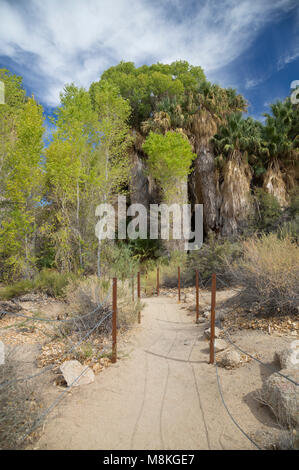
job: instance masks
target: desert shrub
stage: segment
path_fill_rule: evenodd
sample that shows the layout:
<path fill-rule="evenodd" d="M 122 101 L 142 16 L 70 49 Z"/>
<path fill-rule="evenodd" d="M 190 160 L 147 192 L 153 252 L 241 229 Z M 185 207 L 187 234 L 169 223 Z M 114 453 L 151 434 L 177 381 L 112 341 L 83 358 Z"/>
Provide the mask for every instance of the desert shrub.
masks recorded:
<path fill-rule="evenodd" d="M 102 268 L 104 277 L 116 277 L 122 280 L 127 279 L 131 277 L 136 274 L 138 265 L 138 261 L 136 257 L 134 257 L 130 246 L 124 243 L 114 244 L 110 243 L 106 243 L 105 248 L 102 253 Z"/>
<path fill-rule="evenodd" d="M 289 207 L 291 215 L 294 217 L 299 217 L 299 188 L 297 187 L 291 192 L 290 199 L 290 207 Z"/>
<path fill-rule="evenodd" d="M 282 213 L 280 205 L 277 199 L 273 195 L 268 193 L 260 187 L 255 190 L 255 199 L 257 207 L 257 222 L 255 221 L 254 223 L 258 229 L 268 231 L 274 228 L 277 224 Z"/>
<path fill-rule="evenodd" d="M 8 285 L 4 286 L 0 289 L 0 299 L 6 300 L 23 295 L 30 292 L 42 292 L 50 296 L 59 297 L 63 295 L 65 287 L 70 281 L 76 277 L 73 273 L 59 273 L 58 271 L 49 269 L 44 269 L 32 279 L 24 279 Z"/>
<path fill-rule="evenodd" d="M 34 279 L 34 290 L 40 291 L 45 293 L 50 296 L 55 297 L 59 297 L 63 296 L 65 289 L 69 282 L 70 282 L 77 277 L 71 273 L 61 273 L 55 270 L 49 269 L 43 269 Z"/>
<path fill-rule="evenodd" d="M 41 411 L 41 402 L 37 388 L 37 384 L 35 380 L 24 382 L 19 382 L 9 383 L 5 386 L 0 388 L 0 449 L 12 450 L 24 448 L 28 444 L 28 440 L 23 438 L 35 423 L 36 419 Z M 14 381 L 15 378 L 19 376 L 19 363 L 14 360 L 13 355 L 8 355 L 4 364 L 0 365 L 0 383 Z"/>
<path fill-rule="evenodd" d="M 255 237 L 244 242 L 242 248 L 243 254 L 242 259 L 233 265 L 228 267 L 238 283 L 242 287 L 242 291 L 234 300 L 245 307 L 250 307 L 260 313 L 269 314 L 277 314 L 298 313 L 297 307 L 299 298 L 299 247 L 290 237 L 280 238 L 276 234 L 272 233 L 263 235 L 259 238 Z"/>
<path fill-rule="evenodd" d="M 8 300 L 15 297 L 18 297 L 34 290 L 34 284 L 33 280 L 25 279 L 15 282 L 15 283 L 3 286 L 0 289 L 0 299 L 4 300 Z"/>
<path fill-rule="evenodd" d="M 111 282 L 94 276 L 86 278 L 69 283 L 65 291 L 65 297 L 69 306 L 68 310 L 70 316 L 80 317 L 91 312 L 95 312 L 90 315 L 81 321 L 72 322 L 64 327 L 68 332 L 75 331 L 85 331 L 94 327 L 107 313 L 111 312 Z M 118 303 L 118 316 L 119 326 L 126 327 L 136 320 L 138 308 L 137 301 L 132 302 L 132 292 L 128 281 L 118 281 L 117 297 Z M 111 320 L 109 317 L 102 327 L 110 333 Z M 101 308 L 97 310 L 98 304 L 102 304 Z"/>
<path fill-rule="evenodd" d="M 219 288 L 228 286 L 235 283 L 235 280 L 227 268 L 228 264 L 229 265 L 241 256 L 241 245 L 237 242 L 232 242 L 226 239 L 217 240 L 214 235 L 210 235 L 207 242 L 203 244 L 200 250 L 192 252 L 189 254 L 187 266 L 183 273 L 183 278 L 186 284 L 194 285 L 195 279 L 195 271 L 198 270 L 200 282 L 203 287 L 210 284 L 212 273 L 216 273 L 218 281 Z"/>
<path fill-rule="evenodd" d="M 185 252 L 175 251 L 170 254 L 169 259 L 165 257 L 161 259 L 159 264 L 160 270 L 160 284 L 166 287 L 173 287 L 177 286 L 178 280 L 178 267 L 180 265 L 182 286 L 184 285 L 184 273 L 187 263 L 188 256 Z M 154 270 L 153 281 L 155 287 L 156 285 L 156 269 Z"/>

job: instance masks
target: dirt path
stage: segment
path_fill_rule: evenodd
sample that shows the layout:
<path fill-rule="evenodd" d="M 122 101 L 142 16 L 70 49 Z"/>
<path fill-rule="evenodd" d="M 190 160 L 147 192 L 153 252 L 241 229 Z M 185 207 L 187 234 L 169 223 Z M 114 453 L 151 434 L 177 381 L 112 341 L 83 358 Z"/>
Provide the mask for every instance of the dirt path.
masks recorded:
<path fill-rule="evenodd" d="M 43 435 L 37 448 L 48 449 L 187 449 L 252 449 L 253 447 L 234 425 L 228 416 L 220 399 L 215 372 L 215 367 L 207 364 L 208 356 L 208 343 L 202 338 L 203 326 L 194 324 L 193 320 L 181 309 L 174 299 L 161 297 L 148 299 L 142 314 L 142 323 L 135 328 L 136 334 L 131 334 L 131 340 L 120 350 L 121 360 L 97 376 L 94 383 L 74 390 L 51 416 L 46 424 Z M 244 409 L 238 405 L 236 417 L 242 419 Z"/>

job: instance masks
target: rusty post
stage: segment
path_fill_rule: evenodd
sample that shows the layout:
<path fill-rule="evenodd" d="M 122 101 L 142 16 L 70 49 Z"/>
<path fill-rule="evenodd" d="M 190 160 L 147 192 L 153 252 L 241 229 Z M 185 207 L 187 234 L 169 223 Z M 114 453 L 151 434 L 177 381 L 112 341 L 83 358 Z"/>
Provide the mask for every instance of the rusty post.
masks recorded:
<path fill-rule="evenodd" d="M 199 316 L 199 274 L 197 269 L 196 271 L 196 323 L 198 322 Z"/>
<path fill-rule="evenodd" d="M 211 309 L 210 330 L 210 364 L 214 364 L 215 355 L 214 352 L 215 329 L 215 316 L 216 296 L 216 275 L 214 272 L 212 275 L 212 281 L 211 302 Z"/>
<path fill-rule="evenodd" d="M 178 267 L 178 303 L 180 303 L 181 297 L 181 290 L 180 275 L 180 267 Z"/>
<path fill-rule="evenodd" d="M 138 272 L 137 275 L 137 288 L 138 302 L 140 302 L 140 272 Z M 138 314 L 138 323 L 142 322 L 141 321 L 141 314 L 140 309 L 139 307 Z"/>
<path fill-rule="evenodd" d="M 157 268 L 157 296 L 159 296 L 159 268 Z"/>
<path fill-rule="evenodd" d="M 115 363 L 117 359 L 117 278 L 113 278 L 113 287 L 112 308 L 112 357 L 111 359 L 112 363 Z"/>

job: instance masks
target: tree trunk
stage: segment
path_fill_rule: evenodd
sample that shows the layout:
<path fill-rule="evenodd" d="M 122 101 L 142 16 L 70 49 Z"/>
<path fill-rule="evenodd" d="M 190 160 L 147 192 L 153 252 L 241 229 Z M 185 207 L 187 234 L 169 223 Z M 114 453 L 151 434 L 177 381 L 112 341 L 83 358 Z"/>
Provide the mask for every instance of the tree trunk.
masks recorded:
<path fill-rule="evenodd" d="M 221 233 L 224 236 L 228 236 L 236 234 L 244 227 L 248 224 L 248 219 L 252 207 L 250 195 L 250 183 L 252 175 L 249 167 L 247 163 L 243 163 L 242 156 L 238 155 L 228 160 L 224 168 L 224 179 L 220 189 L 221 195 L 220 217 Z"/>
<path fill-rule="evenodd" d="M 217 191 L 217 183 L 215 167 L 214 156 L 209 145 L 200 145 L 195 162 L 195 175 L 194 175 L 196 183 L 196 203 L 203 203 L 203 210 L 204 226 L 206 233 L 211 231 L 218 232 L 219 230 L 219 197 Z"/>

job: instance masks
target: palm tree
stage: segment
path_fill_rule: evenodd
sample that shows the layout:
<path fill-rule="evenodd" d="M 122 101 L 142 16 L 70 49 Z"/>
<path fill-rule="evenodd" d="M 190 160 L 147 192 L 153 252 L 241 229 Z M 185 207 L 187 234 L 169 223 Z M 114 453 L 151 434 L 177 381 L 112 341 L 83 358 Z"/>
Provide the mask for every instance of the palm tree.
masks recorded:
<path fill-rule="evenodd" d="M 260 135 L 254 121 L 250 118 L 244 119 L 241 112 L 232 114 L 228 117 L 226 125 L 221 125 L 218 132 L 212 139 L 216 156 L 216 162 L 220 172 L 221 183 L 220 188 L 220 217 L 221 231 L 223 235 L 229 235 L 237 233 L 240 226 L 245 225 L 251 210 L 250 184 L 252 177 L 252 171 L 249 165 L 248 161 L 254 159 L 256 155 L 261 152 L 261 142 Z"/>
<path fill-rule="evenodd" d="M 271 106 L 272 114 L 265 113 L 266 121 L 263 130 L 263 135 L 266 171 L 263 186 L 266 191 L 275 196 L 281 206 L 286 206 L 288 202 L 287 183 L 290 188 L 294 187 L 294 175 L 296 164 L 298 161 L 298 138 L 296 133 L 296 129 L 298 116 L 298 111 L 294 109 L 289 98 L 282 102 L 279 101 Z"/>

